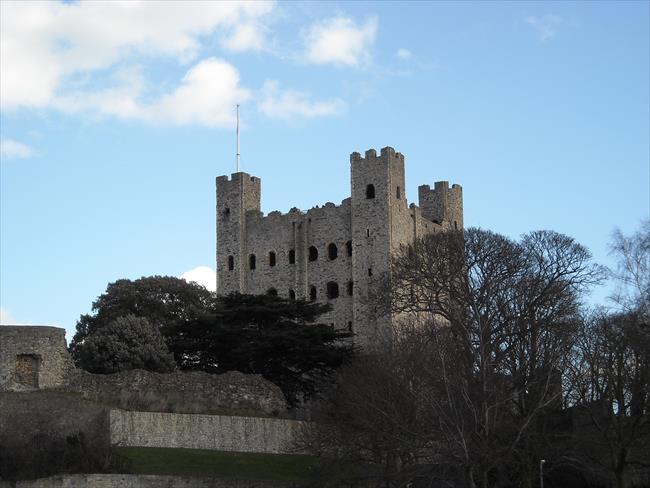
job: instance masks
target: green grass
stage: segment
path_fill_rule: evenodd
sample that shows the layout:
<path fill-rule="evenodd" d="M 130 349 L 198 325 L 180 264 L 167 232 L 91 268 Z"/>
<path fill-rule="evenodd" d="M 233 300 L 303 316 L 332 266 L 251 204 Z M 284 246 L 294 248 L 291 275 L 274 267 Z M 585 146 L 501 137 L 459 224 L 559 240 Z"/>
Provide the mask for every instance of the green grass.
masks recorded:
<path fill-rule="evenodd" d="M 149 474 L 206 477 L 218 477 L 295 482 L 307 482 L 319 465 L 319 459 L 313 456 L 303 455 L 243 453 L 190 449 L 164 448 L 122 447 L 113 449 L 116 455 L 116 468 L 121 472 L 127 472 L 135 474 Z"/>

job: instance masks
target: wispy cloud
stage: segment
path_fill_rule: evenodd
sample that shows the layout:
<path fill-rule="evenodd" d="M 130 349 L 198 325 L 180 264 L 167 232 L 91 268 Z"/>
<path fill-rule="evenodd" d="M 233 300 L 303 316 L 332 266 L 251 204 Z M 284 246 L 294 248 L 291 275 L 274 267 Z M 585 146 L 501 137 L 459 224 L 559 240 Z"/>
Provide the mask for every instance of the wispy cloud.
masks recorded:
<path fill-rule="evenodd" d="M 369 62 L 371 58 L 371 49 L 376 38 L 378 27 L 378 21 L 376 17 L 369 18 L 362 24 L 358 24 L 350 18 L 340 16 L 321 21 L 311 25 L 305 34 L 306 49 L 305 54 L 305 59 L 310 62 L 318 64 L 332 64 L 342 66 L 357 66 Z"/>
<path fill-rule="evenodd" d="M 158 57 L 172 58 L 181 63 L 187 63 L 197 58 L 203 36 L 217 32 L 224 49 L 235 51 L 258 49 L 264 44 L 263 18 L 273 10 L 274 2 L 70 2 L 4 2 L 0 3 L 1 35 L 0 70 L 3 74 L 0 95 L 3 108 L 28 107 L 46 107 L 62 96 L 73 96 L 66 89 L 68 77 L 85 73 L 101 74 L 119 63 L 139 57 L 150 59 Z"/>
<path fill-rule="evenodd" d="M 32 148 L 21 142 L 11 139 L 2 139 L 0 142 L 0 159 L 6 160 L 13 159 L 24 158 L 28 158 L 32 156 L 34 152 Z"/>
<path fill-rule="evenodd" d="M 397 57 L 403 60 L 410 60 L 413 56 L 412 52 L 409 50 L 405 48 L 399 48 L 396 54 Z"/>
<path fill-rule="evenodd" d="M 183 273 L 180 278 L 188 282 L 194 282 L 206 288 L 210 291 L 216 291 L 216 275 L 215 270 L 207 266 L 199 266 Z"/>
<path fill-rule="evenodd" d="M 344 101 L 338 98 L 327 100 L 312 100 L 308 93 L 292 90 L 281 91 L 277 81 L 269 80 L 264 83 L 261 99 L 258 104 L 259 111 L 271 118 L 277 118 L 287 120 L 298 118 L 308 118 L 337 115 L 345 111 L 346 105 Z"/>
<path fill-rule="evenodd" d="M 21 322 L 15 319 L 7 309 L 0 307 L 0 326 L 15 325 L 32 325 L 27 323 Z"/>
<path fill-rule="evenodd" d="M 221 42 L 222 46 L 232 52 L 255 51 L 261 51 L 265 49 L 266 34 L 265 36 L 266 28 L 262 25 L 255 22 L 250 22 L 238 25 L 230 32 L 222 37 Z"/>
<path fill-rule="evenodd" d="M 544 42 L 551 40 L 557 35 L 560 27 L 564 20 L 560 16 L 554 15 L 545 15 L 540 17 L 536 16 L 529 16 L 524 19 L 525 23 L 531 26 L 540 40 Z"/>

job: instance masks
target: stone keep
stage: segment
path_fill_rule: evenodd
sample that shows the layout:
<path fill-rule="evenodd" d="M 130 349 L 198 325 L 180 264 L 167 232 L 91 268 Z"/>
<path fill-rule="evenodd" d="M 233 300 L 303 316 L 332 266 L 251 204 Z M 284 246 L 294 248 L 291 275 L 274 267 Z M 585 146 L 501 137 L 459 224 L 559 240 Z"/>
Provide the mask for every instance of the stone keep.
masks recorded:
<path fill-rule="evenodd" d="M 390 336 L 392 317 L 379 313 L 375 298 L 380 286 L 389 275 L 391 255 L 403 245 L 410 243 L 417 237 L 433 232 L 463 228 L 462 187 L 455 184 L 450 187 L 447 181 L 436 182 L 432 190 L 428 184 L 419 187 L 419 206 L 407 204 L 405 195 L 404 156 L 390 147 L 384 147 L 378 156 L 373 148 L 365 152 L 365 158 L 356 152 L 351 154 L 351 196 L 338 205 L 327 203 L 304 212 L 294 207 L 286 215 L 275 210 L 266 216 L 260 211 L 261 179 L 242 172 L 216 178 L 217 245 L 217 293 L 222 296 L 234 292 L 254 294 L 270 293 L 290 298 L 301 298 L 331 303 L 332 311 L 322 317 L 321 321 L 354 331 L 359 345 L 368 346 Z"/>

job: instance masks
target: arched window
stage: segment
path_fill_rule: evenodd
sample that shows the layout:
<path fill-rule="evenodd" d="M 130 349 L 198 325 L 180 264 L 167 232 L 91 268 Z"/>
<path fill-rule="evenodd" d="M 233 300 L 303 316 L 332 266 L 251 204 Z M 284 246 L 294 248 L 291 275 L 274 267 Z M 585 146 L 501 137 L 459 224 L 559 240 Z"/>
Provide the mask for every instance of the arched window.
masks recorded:
<path fill-rule="evenodd" d="M 328 282 L 327 285 L 327 295 L 328 299 L 333 299 L 338 298 L 339 294 L 339 288 L 337 283 L 335 282 Z"/>
<path fill-rule="evenodd" d="M 396 199 L 400 199 L 401 197 L 401 191 L 399 186 L 397 186 L 396 189 Z"/>
<path fill-rule="evenodd" d="M 276 289 L 274 288 L 269 288 L 266 293 L 270 296 L 277 296 L 278 294 Z"/>
<path fill-rule="evenodd" d="M 455 230 L 459 230 L 458 229 L 457 221 L 454 221 L 454 226 Z"/>
<path fill-rule="evenodd" d="M 351 333 L 353 328 L 352 326 L 352 322 L 350 321 L 348 321 L 347 325 L 349 333 L 350 331 Z"/>
<path fill-rule="evenodd" d="M 276 264 L 276 254 L 274 251 L 270 251 L 269 254 L 269 265 L 270 267 L 274 267 Z"/>
<path fill-rule="evenodd" d="M 351 279 L 347 284 L 347 291 L 348 295 L 352 296 L 353 294 L 353 282 Z"/>
<path fill-rule="evenodd" d="M 310 299 L 311 301 L 315 301 L 317 297 L 317 290 L 315 286 L 311 286 L 310 291 Z"/>
<path fill-rule="evenodd" d="M 223 211 L 223 217 L 227 219 L 230 215 L 230 208 L 226 207 Z"/>
<path fill-rule="evenodd" d="M 289 298 L 291 301 L 295 301 L 296 297 L 295 291 L 292 289 L 290 289 L 289 292 Z"/>
<path fill-rule="evenodd" d="M 368 184 L 366 188 L 366 198 L 369 199 L 374 199 L 375 197 L 375 188 L 373 184 Z"/>
<path fill-rule="evenodd" d="M 330 243 L 328 246 L 328 256 L 330 260 L 333 260 L 337 258 L 338 252 L 337 247 L 334 243 Z"/>
<path fill-rule="evenodd" d="M 288 254 L 288 258 L 289 264 L 295 264 L 295 251 L 294 249 L 290 249 Z"/>
<path fill-rule="evenodd" d="M 228 260 L 227 267 L 228 265 L 228 270 L 231 271 L 234 269 L 234 258 L 231 254 L 229 257 L 228 255 Z"/>
<path fill-rule="evenodd" d="M 318 257 L 318 251 L 316 247 L 314 246 L 310 246 L 309 251 L 309 261 L 316 261 Z"/>
<path fill-rule="evenodd" d="M 346 246 L 347 254 L 348 257 L 352 256 L 352 241 L 350 240 L 346 242 Z"/>
<path fill-rule="evenodd" d="M 253 254 L 252 253 L 249 257 L 249 269 L 251 270 L 255 270 L 256 268 L 256 256 Z"/>

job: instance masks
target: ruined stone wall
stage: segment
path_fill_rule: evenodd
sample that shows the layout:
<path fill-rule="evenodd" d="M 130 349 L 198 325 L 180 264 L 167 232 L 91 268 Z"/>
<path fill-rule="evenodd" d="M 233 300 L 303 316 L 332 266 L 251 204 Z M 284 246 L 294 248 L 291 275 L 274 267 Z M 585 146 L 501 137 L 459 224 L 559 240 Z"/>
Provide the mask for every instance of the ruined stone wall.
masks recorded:
<path fill-rule="evenodd" d="M 287 453 L 297 453 L 294 444 L 305 425 L 303 421 L 270 418 L 185 414 L 180 414 L 110 410 L 110 433 L 111 445 L 119 446 L 205 449 L 212 450 L 278 454 Z"/>
<path fill-rule="evenodd" d="M 272 488 L 287 488 L 294 487 L 295 483 L 274 481 L 228 479 L 151 475 L 121 474 L 66 474 L 33 480 L 12 482 L 6 482 L 0 481 L 0 488 L 131 488 Z"/>
<path fill-rule="evenodd" d="M 163 374 L 139 370 L 133 370 L 103 375 L 93 374 L 80 370 L 74 370 L 64 390 L 77 394 L 86 399 L 121 409 L 186 413 L 229 413 L 255 415 L 282 415 L 286 413 L 286 401 L 280 388 L 258 375 L 249 375 L 238 372 L 230 372 L 219 375 L 215 375 L 202 372 L 179 372 Z"/>
<path fill-rule="evenodd" d="M 388 283 L 391 257 L 400 247 L 413 241 L 416 237 L 445 229 L 462 228 L 462 190 L 458 184 L 448 188 L 448 182 L 437 182 L 433 191 L 426 185 L 420 187 L 419 195 L 422 208 L 408 205 L 405 192 L 404 156 L 390 147 L 384 147 L 379 154 L 373 149 L 366 151 L 364 157 L 355 152 L 350 157 L 351 198 L 344 200 L 340 206 L 329 203 L 304 212 L 294 208 L 288 213 L 273 212 L 264 217 L 259 210 L 260 182 L 244 172 L 217 178 L 217 254 L 218 294 L 224 295 L 233 291 L 255 294 L 272 292 L 284 297 L 310 298 L 312 287 L 319 302 L 332 304 L 334 310 L 320 319 L 324 322 L 355 331 L 357 343 L 363 346 L 381 341 L 391 334 L 391 318 L 382 306 L 387 298 L 382 293 Z M 333 243 L 337 248 L 337 257 L 330 260 L 327 249 Z M 328 296 L 328 282 L 331 290 L 334 282 L 338 288 L 338 297 Z M 309 250 L 314 245 L 319 257 L 313 261 L 309 259 Z M 351 257 L 346 249 L 348 241 L 352 249 Z M 294 262 L 288 256 L 293 250 Z"/>
<path fill-rule="evenodd" d="M 61 328 L 37 326 L 0 326 L 0 391 L 27 391 L 39 389 L 57 388 L 63 385 L 69 372 L 73 366 L 66 349 L 65 330 Z"/>

